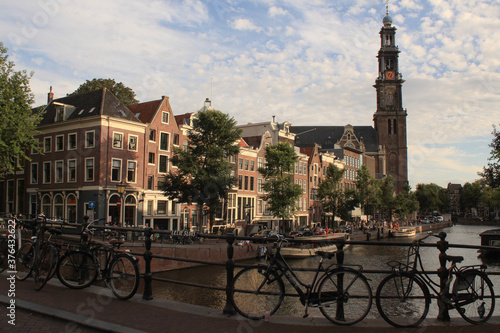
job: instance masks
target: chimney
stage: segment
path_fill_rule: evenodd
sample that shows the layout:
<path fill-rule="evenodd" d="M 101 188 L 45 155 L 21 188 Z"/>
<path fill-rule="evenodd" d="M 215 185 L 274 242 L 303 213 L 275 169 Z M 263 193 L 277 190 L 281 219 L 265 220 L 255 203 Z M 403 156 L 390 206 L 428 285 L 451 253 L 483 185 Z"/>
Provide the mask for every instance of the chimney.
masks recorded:
<path fill-rule="evenodd" d="M 54 98 L 54 94 L 52 90 L 52 86 L 50 86 L 50 92 L 48 94 L 47 101 L 47 105 L 51 103 L 51 102 Z"/>

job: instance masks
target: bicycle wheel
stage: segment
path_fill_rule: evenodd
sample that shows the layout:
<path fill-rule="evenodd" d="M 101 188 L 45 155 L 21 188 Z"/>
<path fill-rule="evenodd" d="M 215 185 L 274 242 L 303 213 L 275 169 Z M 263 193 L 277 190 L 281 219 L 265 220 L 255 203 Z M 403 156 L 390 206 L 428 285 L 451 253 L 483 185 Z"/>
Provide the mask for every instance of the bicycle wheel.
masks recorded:
<path fill-rule="evenodd" d="M 123 254 L 124 255 L 119 255 L 114 258 L 109 267 L 109 272 L 107 282 L 113 293 L 118 299 L 126 300 L 132 297 L 137 291 L 139 283 L 139 270 L 136 263 L 131 256 Z"/>
<path fill-rule="evenodd" d="M 379 285 L 376 294 L 376 303 L 379 313 L 386 322 L 396 327 L 412 327 L 417 326 L 426 318 L 429 308 L 430 300 L 430 295 L 426 286 L 419 280 L 415 278 L 412 274 L 400 273 L 394 273 L 384 278 Z"/>
<path fill-rule="evenodd" d="M 98 266 L 93 256 L 86 252 L 76 251 L 69 251 L 62 256 L 57 267 L 57 274 L 60 281 L 66 286 L 73 289 L 82 289 L 91 285 L 97 277 L 98 273 Z"/>
<path fill-rule="evenodd" d="M 20 281 L 24 280 L 30 275 L 32 271 L 35 258 L 33 243 L 29 242 L 25 242 L 22 246 L 16 255 L 16 278 Z"/>
<path fill-rule="evenodd" d="M 47 243 L 40 252 L 39 260 L 37 261 L 33 270 L 33 275 L 35 283 L 35 290 L 41 290 L 50 278 L 57 263 L 56 252 L 55 254 L 56 249 Z"/>
<path fill-rule="evenodd" d="M 492 315 L 495 307 L 495 297 L 492 283 L 485 273 L 475 270 L 469 270 L 458 274 L 453 287 L 452 297 L 454 300 L 454 306 L 465 320 L 473 324 L 478 324 L 487 322 Z"/>
<path fill-rule="evenodd" d="M 277 311 L 284 299 L 285 289 L 282 279 L 278 275 L 273 269 L 268 276 L 266 275 L 267 267 L 250 267 L 242 270 L 234 277 L 233 283 L 231 288 L 232 302 L 234 307 L 238 313 L 247 318 L 256 320 L 263 319 L 267 311 L 271 315 Z"/>
<path fill-rule="evenodd" d="M 319 284 L 318 291 L 319 306 L 320 310 L 325 317 L 332 322 L 338 325 L 352 325 L 364 319 L 371 309 L 372 301 L 372 294 L 371 289 L 365 277 L 360 272 L 341 269 L 326 273 Z"/>

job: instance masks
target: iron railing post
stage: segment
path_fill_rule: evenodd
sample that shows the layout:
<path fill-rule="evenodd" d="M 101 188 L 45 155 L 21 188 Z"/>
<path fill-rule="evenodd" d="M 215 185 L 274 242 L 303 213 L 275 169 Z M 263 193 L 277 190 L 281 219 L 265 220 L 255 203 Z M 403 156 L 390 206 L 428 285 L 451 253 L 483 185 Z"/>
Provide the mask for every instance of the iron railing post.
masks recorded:
<path fill-rule="evenodd" d="M 438 321 L 449 322 L 450 318 L 448 309 L 448 305 L 442 300 L 440 296 L 448 292 L 447 280 L 448 278 L 448 272 L 446 266 L 447 262 L 446 257 L 447 257 L 446 252 L 449 247 L 449 243 L 445 240 L 446 236 L 446 232 L 439 232 L 440 239 L 437 243 L 437 248 L 440 252 L 439 257 L 440 267 L 438 270 L 438 275 L 440 279 L 440 295 L 438 295 L 437 304 L 438 302 L 439 311 L 437 319 Z"/>
<path fill-rule="evenodd" d="M 144 281 L 145 283 L 143 295 L 143 300 L 153 300 L 152 291 L 152 282 L 151 263 L 152 257 L 151 246 L 151 242 L 152 228 L 146 228 L 145 231 L 145 254 L 144 252 L 145 268 Z"/>
<path fill-rule="evenodd" d="M 236 312 L 233 306 L 232 299 L 232 288 L 234 273 L 234 262 L 233 258 L 234 254 L 234 249 L 233 245 L 235 240 L 235 236 L 233 232 L 226 235 L 226 241 L 228 245 L 227 249 L 227 253 L 228 259 L 226 263 L 226 272 L 227 276 L 226 287 L 226 304 L 223 310 L 223 314 L 230 315 L 235 315 Z"/>
<path fill-rule="evenodd" d="M 345 239 L 343 238 L 339 238 L 336 242 L 337 252 L 336 254 L 337 258 L 337 262 L 338 266 L 342 266 L 344 262 L 344 251 L 343 249 L 345 245 Z M 343 300 L 338 298 L 337 301 L 336 319 L 340 321 L 345 319 L 344 314 L 344 304 Z M 343 274 L 338 274 L 337 282 L 338 286 L 339 292 L 343 292 Z"/>

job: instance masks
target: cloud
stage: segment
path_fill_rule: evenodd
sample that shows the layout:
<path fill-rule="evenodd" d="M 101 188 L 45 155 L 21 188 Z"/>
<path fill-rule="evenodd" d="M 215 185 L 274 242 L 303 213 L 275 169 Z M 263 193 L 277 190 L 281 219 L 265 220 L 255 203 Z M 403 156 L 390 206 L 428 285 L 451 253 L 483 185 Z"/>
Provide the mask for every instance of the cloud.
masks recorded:
<path fill-rule="evenodd" d="M 240 30 L 255 31 L 259 32 L 262 31 L 262 28 L 255 25 L 251 20 L 247 19 L 236 19 L 230 24 L 233 29 Z"/>
<path fill-rule="evenodd" d="M 273 6 L 269 8 L 269 15 L 270 17 L 283 16 L 289 15 L 289 12 L 286 10 L 285 10 L 282 8 L 274 6 Z"/>

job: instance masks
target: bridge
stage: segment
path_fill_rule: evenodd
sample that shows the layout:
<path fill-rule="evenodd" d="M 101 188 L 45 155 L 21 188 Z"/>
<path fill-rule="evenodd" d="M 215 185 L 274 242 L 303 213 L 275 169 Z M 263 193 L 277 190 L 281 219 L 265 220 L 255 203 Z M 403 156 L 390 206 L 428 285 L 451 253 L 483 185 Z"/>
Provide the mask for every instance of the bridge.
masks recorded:
<path fill-rule="evenodd" d="M 141 266 L 143 277 L 138 293 L 128 301 L 116 300 L 107 288 L 92 286 L 83 290 L 67 289 L 57 279 L 53 279 L 39 292 L 34 291 L 32 279 L 12 282 L 8 270 L 0 274 L 0 289 L 9 292 L 0 294 L 0 303 L 4 303 L 7 313 L 1 318 L 0 330 L 8 332 L 94 332 L 98 331 L 115 332 L 271 332 L 286 330 L 286 332 L 330 332 L 334 329 L 339 332 L 356 330 L 356 332 L 385 332 L 389 330 L 398 331 L 380 319 L 366 319 L 352 327 L 335 326 L 322 317 L 303 318 L 297 317 L 272 315 L 269 321 L 251 321 L 233 313 L 235 311 L 216 309 L 176 302 L 164 299 L 153 298 L 150 289 L 153 278 L 147 266 Z M 488 324 L 477 326 L 471 325 L 460 318 L 454 318 L 448 322 L 440 322 L 436 319 L 428 317 L 422 327 L 415 329 L 419 332 L 496 332 L 500 331 L 500 317 L 492 317 Z M 146 236 L 144 257 L 149 261 L 149 269 L 152 260 L 165 259 L 151 253 L 151 239 Z M 228 243 L 228 259 L 225 265 L 235 267 L 232 258 L 234 237 L 223 237 Z M 147 235 L 152 230 L 145 230 Z"/>

